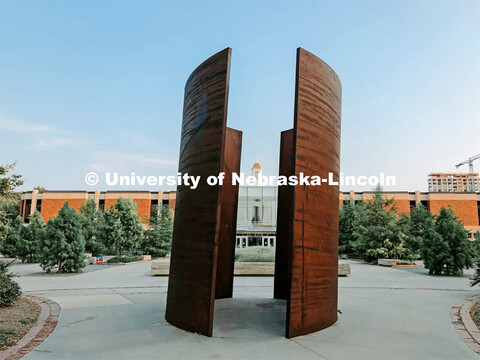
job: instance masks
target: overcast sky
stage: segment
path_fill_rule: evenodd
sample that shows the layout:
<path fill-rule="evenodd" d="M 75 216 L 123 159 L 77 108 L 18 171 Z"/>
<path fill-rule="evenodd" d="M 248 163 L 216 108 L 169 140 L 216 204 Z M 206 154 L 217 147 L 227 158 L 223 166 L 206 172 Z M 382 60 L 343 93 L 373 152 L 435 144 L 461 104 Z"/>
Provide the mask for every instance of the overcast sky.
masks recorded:
<path fill-rule="evenodd" d="M 86 186 L 84 178 L 87 172 L 117 171 L 122 174 L 176 175 L 185 81 L 191 72 L 205 59 L 226 47 L 233 48 L 227 125 L 243 131 L 242 170 L 249 173 L 257 155 L 266 175 L 277 175 L 280 132 L 292 127 L 296 47 L 303 47 L 326 61 L 340 77 L 343 86 L 341 170 L 346 175 L 376 175 L 381 172 L 397 177 L 397 185 L 385 190 L 426 191 L 428 172 L 456 172 L 454 165 L 480 151 L 480 1 L 367 1 L 314 1 L 209 1 L 127 1 L 117 2 L 77 1 L 3 1 L 1 5 L 0 57 L 0 164 L 18 161 L 17 171 L 27 179 L 21 190 L 29 190 L 38 185 L 54 190 L 64 189 L 77 190 L 112 189 L 102 181 L 95 187 Z M 157 190 L 157 187 L 140 186 L 135 188 Z M 354 190 L 371 190 L 369 185 Z"/>

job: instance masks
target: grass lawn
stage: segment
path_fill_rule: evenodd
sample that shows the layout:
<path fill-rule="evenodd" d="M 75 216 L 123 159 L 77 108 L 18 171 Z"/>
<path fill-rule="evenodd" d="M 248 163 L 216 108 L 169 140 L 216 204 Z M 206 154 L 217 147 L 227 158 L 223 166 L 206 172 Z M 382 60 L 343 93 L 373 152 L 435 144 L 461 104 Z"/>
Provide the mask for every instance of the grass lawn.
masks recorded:
<path fill-rule="evenodd" d="M 38 305 L 29 299 L 22 297 L 20 297 L 13 305 L 0 308 L 0 351 L 4 350 L 13 345 L 25 335 L 33 324 L 36 322 L 40 311 Z"/>
<path fill-rule="evenodd" d="M 275 247 L 249 247 L 247 248 L 239 248 L 235 249 L 235 262 L 275 262 Z"/>

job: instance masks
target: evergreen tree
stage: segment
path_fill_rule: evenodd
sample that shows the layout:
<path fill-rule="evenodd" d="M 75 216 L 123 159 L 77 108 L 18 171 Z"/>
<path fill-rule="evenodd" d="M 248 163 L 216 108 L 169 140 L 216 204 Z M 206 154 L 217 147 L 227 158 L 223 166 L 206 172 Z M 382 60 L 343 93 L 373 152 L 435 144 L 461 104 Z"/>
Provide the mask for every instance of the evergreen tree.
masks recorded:
<path fill-rule="evenodd" d="M 461 275 L 464 268 L 472 267 L 472 258 L 473 252 L 471 244 L 468 238 L 468 233 L 465 229 L 461 221 L 456 217 L 451 209 L 442 207 L 438 216 L 435 217 L 435 223 L 434 230 L 424 228 L 424 235 L 422 243 L 422 254 L 424 261 L 424 266 L 428 269 L 430 274 L 438 275 L 442 274 L 451 275 Z"/>
<path fill-rule="evenodd" d="M 473 251 L 473 255 L 475 259 L 480 260 L 480 231 L 477 231 L 474 235 L 474 240 L 472 244 Z"/>
<path fill-rule="evenodd" d="M 136 211 L 137 205 L 131 198 L 126 199 L 122 198 L 118 198 L 115 204 L 115 213 L 121 224 L 123 235 L 117 242 L 118 255 L 121 257 L 123 252 L 134 252 L 139 246 L 143 230 L 140 217 L 138 216 L 138 212 Z"/>
<path fill-rule="evenodd" d="M 49 272 L 56 266 L 58 266 L 58 272 L 79 272 L 85 265 L 85 259 L 84 255 L 85 249 L 85 242 L 82 231 L 81 218 L 74 209 L 69 207 L 66 201 L 64 205 L 55 218 L 49 220 L 46 225 L 43 235 L 40 240 L 39 249 L 39 259 L 43 269 Z"/>
<path fill-rule="evenodd" d="M 364 214 L 355 229 L 354 234 L 357 238 L 353 246 L 355 252 L 367 261 L 373 261 L 382 258 L 399 259 L 404 258 L 406 254 L 405 243 L 407 236 L 402 229 L 397 223 L 398 218 L 396 214 L 396 202 L 392 199 L 384 199 L 381 187 L 377 186 L 376 190 L 372 199 L 364 204 Z"/>
<path fill-rule="evenodd" d="M 16 234 L 10 234 L 10 239 L 7 238 L 12 230 L 11 226 L 15 223 L 19 213 L 19 199 L 16 193 L 11 196 L 0 196 L 0 250 L 4 255 L 15 256 L 15 248 L 11 246 L 16 243 L 9 242 Z M 4 250 L 4 241 L 7 241 L 7 244 Z"/>
<path fill-rule="evenodd" d="M 16 219 L 19 213 L 20 199 L 20 194 L 16 192 L 16 188 L 24 183 L 21 175 L 11 174 L 16 165 L 16 162 L 4 165 L 0 165 L 0 251 L 4 255 L 15 257 L 14 239 L 17 234 L 15 226 L 17 222 Z"/>
<path fill-rule="evenodd" d="M 136 210 L 136 204 L 130 199 L 119 198 L 113 207 L 104 212 L 99 229 L 98 236 L 104 245 L 111 248 L 114 248 L 118 256 L 121 257 L 126 253 L 132 253 L 139 247 L 143 230 L 140 218 Z"/>
<path fill-rule="evenodd" d="M 142 249 L 145 254 L 151 255 L 154 257 L 164 257 L 170 252 L 171 246 L 173 228 L 173 224 L 171 211 L 167 205 L 161 207 L 161 212 L 160 217 L 155 210 L 154 215 L 149 218 L 149 228 L 144 233 L 142 244 Z"/>
<path fill-rule="evenodd" d="M 363 215 L 363 208 L 362 204 L 355 204 L 352 199 L 341 207 L 339 215 L 339 253 L 346 254 L 355 255 L 354 248 L 354 244 L 358 238 L 354 232 L 357 225 L 361 219 Z"/>
<path fill-rule="evenodd" d="M 450 247 L 448 243 L 437 231 L 435 224 L 432 222 L 426 222 L 422 234 L 421 254 L 424 262 L 424 267 L 429 270 L 429 273 L 433 275 L 441 275 L 444 268 L 444 264 L 451 261 Z"/>
<path fill-rule="evenodd" d="M 44 226 L 44 220 L 38 211 L 35 210 L 34 214 L 29 216 L 30 221 L 28 226 L 22 226 L 19 241 L 17 242 L 16 251 L 18 257 L 24 262 L 26 261 L 31 263 L 36 261 L 36 255 L 41 235 L 42 237 L 42 230 Z"/>
<path fill-rule="evenodd" d="M 6 238 L 8 234 L 9 230 L 9 225 L 6 217 L 4 213 L 0 211 L 0 253 L 2 253 L 3 249 L 3 245 Z"/>
<path fill-rule="evenodd" d="M 119 253 L 119 241 L 125 237 L 122 227 L 122 224 L 116 215 L 113 206 L 111 206 L 99 217 L 99 225 L 96 236 L 99 241 L 108 252 L 108 253 L 115 252 Z"/>
<path fill-rule="evenodd" d="M 477 231 L 474 235 L 474 240 L 473 244 L 475 261 L 476 268 L 474 277 L 470 279 L 471 281 L 470 286 L 472 286 L 477 285 L 480 281 L 480 231 Z"/>
<path fill-rule="evenodd" d="M 11 257 L 17 257 L 17 247 L 22 238 L 24 229 L 23 220 L 20 216 L 18 216 L 12 220 L 8 221 L 8 222 L 5 228 L 6 232 L 5 237 L 1 251 L 4 256 Z"/>
<path fill-rule="evenodd" d="M 420 254 L 423 236 L 423 234 L 425 227 L 428 227 L 433 224 L 433 217 L 431 213 L 419 202 L 411 211 L 410 216 L 411 222 L 411 226 L 410 230 L 411 238 L 409 242 L 409 246 L 413 252 Z"/>
<path fill-rule="evenodd" d="M 420 242 L 417 238 L 412 235 L 412 226 L 413 226 L 411 218 L 404 213 L 397 219 L 397 224 L 401 231 L 405 236 L 404 241 L 404 245 L 405 251 L 403 255 L 403 259 L 413 260 L 417 260 L 420 256 L 420 252 L 419 248 L 420 246 Z"/>
<path fill-rule="evenodd" d="M 92 199 L 90 199 L 80 207 L 80 214 L 82 217 L 82 230 L 85 241 L 85 250 L 95 256 L 101 254 L 105 249 L 102 243 L 97 239 L 97 235 L 99 224 L 100 213 L 97 209 L 95 201 Z"/>

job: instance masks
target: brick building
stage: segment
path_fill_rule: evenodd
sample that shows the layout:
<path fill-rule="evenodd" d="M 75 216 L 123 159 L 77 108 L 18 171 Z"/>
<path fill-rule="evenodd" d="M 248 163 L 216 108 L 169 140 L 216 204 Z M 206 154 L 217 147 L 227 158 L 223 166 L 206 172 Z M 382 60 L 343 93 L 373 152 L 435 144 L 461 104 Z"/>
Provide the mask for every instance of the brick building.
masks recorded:
<path fill-rule="evenodd" d="M 137 210 L 143 222 L 150 216 L 154 207 L 159 204 L 168 205 L 171 209 L 175 209 L 176 193 L 163 191 L 154 192 L 146 191 L 96 191 L 92 192 L 82 191 L 48 191 L 40 193 L 36 190 L 23 193 L 21 199 L 21 215 L 25 220 L 36 208 L 46 221 L 55 216 L 67 200 L 70 206 L 78 210 L 83 203 L 92 198 L 100 209 L 106 209 L 119 198 L 132 198 L 137 205 Z M 451 207 L 457 216 L 461 219 L 465 226 L 472 234 L 480 230 L 480 193 L 456 192 L 384 192 L 384 197 L 396 199 L 398 212 L 410 215 L 410 209 L 421 203 L 434 214 L 438 213 L 442 207 Z M 374 192 L 339 192 L 339 206 L 352 199 L 357 202 L 367 200 L 373 197 Z M 271 215 L 269 226 L 274 229 L 276 228 L 276 205 L 272 208 L 275 214 Z M 243 216 L 239 218 L 238 229 L 249 225 L 244 222 L 251 218 Z M 245 201 L 239 203 L 239 207 L 245 206 Z M 264 215 L 266 209 L 260 209 Z M 242 210 L 238 213 L 242 214 Z"/>
<path fill-rule="evenodd" d="M 404 213 L 410 216 L 410 209 L 414 207 L 419 203 L 423 204 L 428 210 L 434 214 L 438 214 L 442 207 L 451 207 L 454 212 L 462 221 L 466 229 L 473 233 L 480 230 L 480 193 L 452 192 L 423 192 L 418 191 L 414 192 L 383 192 L 385 198 L 394 198 L 397 204 L 398 214 Z M 340 206 L 346 201 L 353 199 L 355 201 L 365 201 L 373 197 L 374 192 L 355 192 L 352 191 L 340 193 L 339 202 Z"/>
<path fill-rule="evenodd" d="M 142 222 L 146 223 L 148 218 L 152 213 L 154 207 L 160 204 L 167 205 L 174 210 L 175 206 L 176 193 L 163 191 L 152 192 L 148 191 L 96 191 L 92 192 L 82 191 L 47 191 L 40 193 L 36 190 L 23 193 L 21 197 L 20 215 L 28 222 L 28 216 L 33 213 L 35 209 L 39 211 L 45 221 L 57 215 L 64 203 L 68 202 L 70 206 L 79 211 L 80 207 L 89 199 L 93 199 L 99 209 L 107 209 L 116 202 L 117 198 L 131 198 L 137 205 L 137 210 Z"/>

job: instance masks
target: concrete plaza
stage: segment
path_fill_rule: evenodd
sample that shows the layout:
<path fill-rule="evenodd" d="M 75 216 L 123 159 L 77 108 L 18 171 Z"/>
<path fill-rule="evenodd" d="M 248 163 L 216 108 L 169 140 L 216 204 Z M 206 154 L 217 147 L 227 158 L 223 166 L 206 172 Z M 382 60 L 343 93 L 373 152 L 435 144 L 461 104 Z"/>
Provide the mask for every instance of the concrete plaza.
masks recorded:
<path fill-rule="evenodd" d="M 89 265 L 82 274 L 44 274 L 37 265 L 15 264 L 13 271 L 21 274 L 19 281 L 25 293 L 44 296 L 58 302 L 62 308 L 60 319 L 54 332 L 24 359 L 274 359 L 478 359 L 477 355 L 459 340 L 451 324 L 448 311 L 452 305 L 480 294 L 480 289 L 468 287 L 469 271 L 462 277 L 430 277 L 423 268 L 385 268 L 352 261 L 351 277 L 339 278 L 339 320 L 334 326 L 311 335 L 288 339 L 284 338 L 285 318 L 285 301 L 273 300 L 273 277 L 235 277 L 234 299 L 216 300 L 214 336 L 209 338 L 180 330 L 166 323 L 164 316 L 168 278 L 149 276 L 150 263 L 141 263 L 124 266 Z"/>

